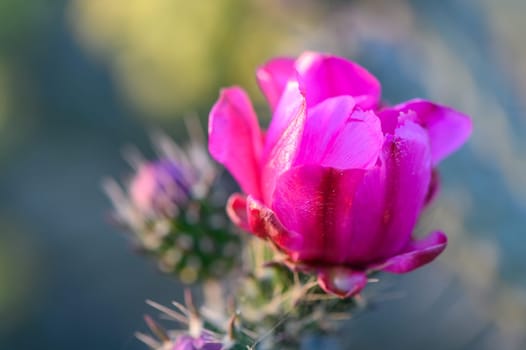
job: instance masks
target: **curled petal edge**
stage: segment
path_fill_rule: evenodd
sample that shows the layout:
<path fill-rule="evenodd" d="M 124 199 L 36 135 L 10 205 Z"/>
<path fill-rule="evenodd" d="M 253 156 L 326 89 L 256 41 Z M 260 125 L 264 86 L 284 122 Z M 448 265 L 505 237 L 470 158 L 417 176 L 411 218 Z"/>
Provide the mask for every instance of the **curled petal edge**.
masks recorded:
<path fill-rule="evenodd" d="M 238 192 L 230 196 L 227 205 L 227 213 L 233 223 L 242 229 L 262 238 L 271 240 L 278 248 L 286 252 L 293 259 L 302 244 L 302 239 L 300 235 L 285 228 L 272 210 L 251 196 L 246 197 Z"/>
<path fill-rule="evenodd" d="M 437 231 L 430 234 L 426 237 L 422 239 L 412 241 L 402 253 L 387 259 L 384 263 L 374 266 L 369 270 L 380 270 L 396 274 L 401 274 L 410 272 L 432 261 L 444 251 L 447 245 L 447 237 L 443 232 Z"/>
<path fill-rule="evenodd" d="M 232 222 L 237 226 L 242 229 L 246 231 L 250 231 L 250 228 L 248 224 L 248 220 L 246 210 L 247 205 L 245 196 L 238 193 L 233 193 L 228 199 L 226 206 L 226 210 L 227 214 Z"/>
<path fill-rule="evenodd" d="M 366 273 L 362 271 L 358 271 L 343 267 L 336 267 L 323 269 L 318 273 L 318 284 L 325 292 L 336 295 L 341 298 L 348 298 L 357 294 L 366 286 L 368 279 Z"/>

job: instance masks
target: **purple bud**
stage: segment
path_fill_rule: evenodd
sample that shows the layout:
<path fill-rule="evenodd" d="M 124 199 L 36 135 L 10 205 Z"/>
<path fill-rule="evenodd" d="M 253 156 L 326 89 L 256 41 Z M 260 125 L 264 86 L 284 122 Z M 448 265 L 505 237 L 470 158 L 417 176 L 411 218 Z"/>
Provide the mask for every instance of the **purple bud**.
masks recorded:
<path fill-rule="evenodd" d="M 194 338 L 188 335 L 179 336 L 170 350 L 222 350 L 222 344 L 214 339 L 206 333 L 197 338 Z"/>
<path fill-rule="evenodd" d="M 191 195 L 191 181 L 186 177 L 185 170 L 178 164 L 171 160 L 164 159 L 154 162 L 144 163 L 140 167 L 131 182 L 129 188 L 131 199 L 135 206 L 142 212 L 148 214 L 165 213 L 170 213 L 179 206 L 187 202 Z"/>

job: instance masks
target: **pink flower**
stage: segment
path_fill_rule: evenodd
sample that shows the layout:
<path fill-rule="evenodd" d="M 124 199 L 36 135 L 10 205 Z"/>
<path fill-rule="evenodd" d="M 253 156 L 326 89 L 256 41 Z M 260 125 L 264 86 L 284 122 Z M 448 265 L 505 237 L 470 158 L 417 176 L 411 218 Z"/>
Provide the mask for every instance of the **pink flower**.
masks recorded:
<path fill-rule="evenodd" d="M 270 241 L 287 255 L 292 264 L 317 273 L 320 286 L 329 292 L 345 297 L 356 294 L 366 285 L 368 272 L 382 270 L 394 273 L 407 273 L 435 259 L 446 248 L 447 236 L 437 231 L 420 240 L 412 239 L 412 232 L 423 208 L 433 197 L 439 184 L 434 169 L 438 162 L 460 147 L 471 133 L 471 121 L 464 115 L 452 109 L 424 100 L 412 100 L 393 107 L 383 108 L 379 105 L 381 90 L 379 81 L 361 66 L 339 57 L 307 51 L 297 59 L 276 58 L 257 70 L 258 82 L 271 107 L 273 118 L 265 135 L 260 129 L 255 112 L 245 92 L 237 87 L 224 89 L 209 116 L 209 149 L 213 157 L 227 168 L 237 181 L 246 195 L 234 194 L 229 200 L 227 210 L 232 220 L 240 227 Z"/>

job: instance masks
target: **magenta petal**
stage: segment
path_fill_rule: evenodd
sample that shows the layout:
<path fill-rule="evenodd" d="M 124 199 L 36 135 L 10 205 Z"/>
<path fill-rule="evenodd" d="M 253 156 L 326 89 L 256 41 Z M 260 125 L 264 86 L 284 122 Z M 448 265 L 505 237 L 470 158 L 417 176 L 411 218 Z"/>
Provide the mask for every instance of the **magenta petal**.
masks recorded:
<path fill-rule="evenodd" d="M 263 196 L 265 204 L 270 202 L 277 178 L 290 167 L 296 155 L 303 131 L 306 116 L 305 111 L 305 101 L 298 88 L 297 82 L 289 82 L 285 90 L 278 106 L 275 112 L 267 133 L 262 163 L 263 164 L 262 185 Z"/>
<path fill-rule="evenodd" d="M 394 134 L 395 129 L 397 128 L 400 122 L 399 119 L 403 119 L 403 116 L 399 110 L 394 107 L 388 107 L 377 112 L 378 117 L 379 116 L 384 134 Z"/>
<path fill-rule="evenodd" d="M 296 69 L 298 73 L 298 80 L 300 84 L 300 88 L 306 97 L 308 107 L 313 106 L 323 101 L 328 98 L 344 95 L 349 95 L 355 98 L 357 105 L 364 109 L 376 108 L 379 102 L 381 93 L 381 86 L 378 80 L 364 68 L 357 64 L 340 57 L 312 52 L 306 52 L 300 56 L 296 62 Z"/>
<path fill-rule="evenodd" d="M 430 183 L 426 197 L 425 202 L 425 206 L 430 205 L 435 199 L 440 191 L 441 185 L 440 177 L 439 173 L 437 169 L 433 169 L 432 171 Z"/>
<path fill-rule="evenodd" d="M 342 298 L 352 297 L 360 292 L 367 284 L 367 277 L 365 273 L 360 271 L 353 271 L 353 270 L 341 267 L 337 267 L 333 268 L 328 268 L 321 271 L 318 275 L 318 282 L 321 288 L 328 293 L 334 294 Z"/>
<path fill-rule="evenodd" d="M 288 253 L 293 259 L 295 255 L 295 251 L 298 251 L 303 243 L 303 239 L 299 234 L 284 227 L 273 211 L 257 200 L 250 196 L 247 196 L 247 212 L 248 224 L 252 233 L 258 236 L 271 239 L 277 246 Z"/>
<path fill-rule="evenodd" d="M 237 226 L 246 231 L 250 231 L 250 227 L 248 222 L 247 211 L 247 205 L 246 196 L 238 193 L 233 193 L 229 198 L 226 205 L 226 210 L 229 217 L 232 222 Z"/>
<path fill-rule="evenodd" d="M 388 108 L 380 112 L 384 130 L 388 130 L 392 128 L 392 120 L 396 114 L 399 122 L 403 119 L 413 120 L 428 130 L 430 140 L 433 165 L 437 165 L 440 161 L 459 148 L 466 142 L 472 131 L 472 123 L 470 118 L 463 114 L 450 108 L 424 100 L 419 99 L 416 99 Z"/>
<path fill-rule="evenodd" d="M 249 232 L 261 238 L 269 238 L 281 248 L 287 251 L 294 249 L 298 249 L 298 246 L 301 242 L 301 236 L 286 230 L 279 221 L 273 212 L 251 196 L 247 197 L 239 193 L 235 193 L 228 198 L 227 207 L 227 213 L 233 223 L 244 230 Z"/>
<path fill-rule="evenodd" d="M 305 112 L 305 99 L 299 90 L 298 83 L 294 81 L 290 81 L 286 86 L 283 92 L 282 97 L 274 113 L 266 135 L 265 149 L 264 153 L 267 154 L 272 151 L 281 138 L 287 135 L 287 129 L 289 129 L 291 124 L 297 124 L 296 120 L 298 117 L 302 123 Z"/>
<path fill-rule="evenodd" d="M 423 128 L 412 122 L 408 121 L 396 130 L 395 134 L 387 139 L 383 149 L 380 166 L 367 172 L 361 185 L 357 190 L 353 205 L 351 235 L 347 263 L 353 265 L 366 264 L 372 260 L 383 259 L 399 252 L 408 242 L 424 203 L 429 188 L 431 169 L 431 163 L 429 145 L 427 134 Z"/>
<path fill-rule="evenodd" d="M 425 238 L 417 241 L 413 241 L 404 251 L 404 252 L 387 260 L 381 267 L 383 271 L 399 274 L 406 273 L 411 271 L 434 260 L 439 255 L 443 252 L 447 245 L 447 237 L 444 233 L 436 231 L 430 234 Z"/>
<path fill-rule="evenodd" d="M 248 97 L 242 89 L 235 87 L 221 90 L 220 97 L 210 112 L 209 123 L 209 150 L 212 156 L 227 168 L 237 181 L 245 193 L 253 194 L 256 198 L 261 198 L 260 181 L 260 161 L 262 149 L 262 136 L 254 110 Z"/>
<path fill-rule="evenodd" d="M 296 72 L 294 66 L 295 59 L 280 57 L 271 60 L 264 65 L 258 68 L 256 73 L 258 84 L 265 95 L 270 105 L 272 111 L 274 111 L 279 101 L 289 79 L 295 78 Z"/>
<path fill-rule="evenodd" d="M 341 170 L 311 165 L 307 165 L 292 168 L 281 176 L 278 180 L 272 203 L 272 208 L 286 229 L 296 232 L 302 236 L 304 244 L 298 252 L 298 259 L 305 263 L 321 261 L 332 264 L 340 264 L 346 260 L 349 249 L 348 245 L 350 232 L 351 212 L 355 190 L 362 180 L 365 171 L 360 169 Z"/>
<path fill-rule="evenodd" d="M 309 110 L 302 137 L 299 152 L 294 162 L 295 165 L 308 164 L 316 164 L 326 167 L 331 167 L 340 169 L 361 168 L 369 168 L 375 165 L 381 150 L 384 139 L 379 118 L 371 111 L 355 110 L 355 100 L 349 96 L 341 96 L 328 99 Z"/>

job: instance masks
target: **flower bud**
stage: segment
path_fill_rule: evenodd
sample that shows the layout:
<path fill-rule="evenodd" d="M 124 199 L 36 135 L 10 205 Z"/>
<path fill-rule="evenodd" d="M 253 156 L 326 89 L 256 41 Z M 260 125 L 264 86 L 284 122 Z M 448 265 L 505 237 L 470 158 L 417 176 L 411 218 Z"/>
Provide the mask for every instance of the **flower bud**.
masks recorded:
<path fill-rule="evenodd" d="M 138 210 L 147 215 L 152 215 L 158 213 L 169 215 L 174 212 L 177 208 L 186 204 L 191 197 L 191 187 L 192 183 L 191 179 L 184 175 L 184 171 L 181 166 L 174 161 L 166 159 L 156 161 L 142 164 L 131 182 L 129 189 L 131 200 Z"/>
<path fill-rule="evenodd" d="M 125 194 L 115 182 L 108 182 L 106 189 L 115 207 L 116 219 L 133 233 L 140 248 L 157 259 L 160 270 L 177 275 L 181 281 L 188 284 L 210 278 L 221 278 L 230 270 L 239 259 L 240 237 L 234 233 L 223 206 L 226 201 L 226 194 L 222 189 L 222 184 L 217 178 L 217 173 L 202 144 L 194 141 L 186 150 L 181 149 L 165 137 L 157 143 L 161 153 L 156 161 L 141 162 L 127 187 Z"/>
<path fill-rule="evenodd" d="M 221 350 L 224 346 L 219 342 L 206 333 L 205 333 L 200 336 L 196 338 L 189 335 L 182 335 L 177 338 L 174 343 L 169 345 L 169 347 L 165 350 Z"/>

